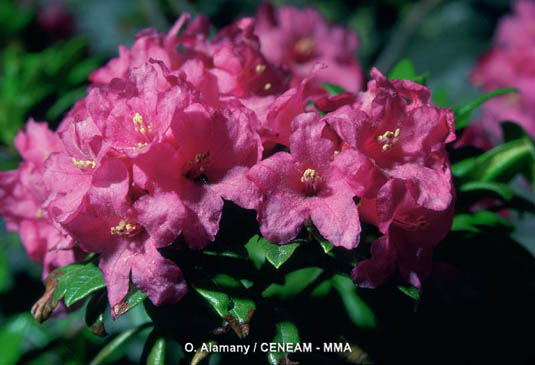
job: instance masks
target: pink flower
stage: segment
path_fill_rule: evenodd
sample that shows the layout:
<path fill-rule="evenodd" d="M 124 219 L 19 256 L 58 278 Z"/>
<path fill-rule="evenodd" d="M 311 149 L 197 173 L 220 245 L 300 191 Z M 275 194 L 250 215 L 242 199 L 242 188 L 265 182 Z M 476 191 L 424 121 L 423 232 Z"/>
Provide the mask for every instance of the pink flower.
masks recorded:
<path fill-rule="evenodd" d="M 257 37 L 254 33 L 255 21 L 250 18 L 245 18 L 221 30 L 215 37 L 210 45 L 210 53 L 212 57 L 213 67 L 210 72 L 215 75 L 220 92 L 225 95 L 232 95 L 238 97 L 244 97 L 252 95 L 262 95 L 281 94 L 287 87 L 288 75 L 274 65 L 268 62 L 260 51 L 260 44 Z"/>
<path fill-rule="evenodd" d="M 105 142 L 112 145 L 116 150 L 132 157 L 144 151 L 149 144 L 163 140 L 175 115 L 176 110 L 187 106 L 194 98 L 189 87 L 186 82 L 173 75 L 171 75 L 164 65 L 154 62 L 143 64 L 139 67 L 130 69 L 126 79 L 115 78 L 108 85 L 92 89 L 86 99 L 87 112 L 102 135 Z M 161 78 L 156 69 L 160 70 L 166 78 Z"/>
<path fill-rule="evenodd" d="M 146 293 L 155 305 L 173 303 L 181 299 L 187 293 L 187 287 L 180 269 L 171 261 L 162 257 L 156 248 L 153 240 L 141 231 L 136 237 L 120 239 L 114 250 L 108 254 L 101 255 L 99 266 L 104 274 L 108 291 L 108 299 L 112 308 L 112 315 L 117 316 L 121 310 L 121 303 L 128 292 L 130 277 L 137 288 Z"/>
<path fill-rule="evenodd" d="M 316 81 L 321 82 L 327 82 L 339 85 L 349 91 L 355 92 L 361 90 L 363 78 L 360 67 L 355 57 L 359 42 L 356 34 L 347 29 L 336 26 L 329 26 L 320 14 L 314 9 L 299 10 L 293 7 L 287 6 L 276 8 L 268 4 L 261 8 L 257 16 L 258 20 L 255 32 L 260 39 L 263 53 L 270 62 L 288 67 L 294 74 L 295 82 L 299 82 L 303 78 L 309 75 L 314 65 L 319 62 L 328 66 L 316 75 Z"/>
<path fill-rule="evenodd" d="M 378 70 L 372 69 L 372 76 L 375 80 L 370 82 L 367 92 L 361 93 L 354 107 L 346 106 L 326 115 L 324 119 L 337 133 L 345 143 L 345 148 L 353 151 L 355 163 L 347 165 L 346 173 L 365 186 L 365 191 L 356 191 L 362 198 L 373 199 L 390 179 L 399 179 L 410 182 L 408 187 L 419 205 L 426 208 L 439 211 L 447 208 L 452 201 L 451 174 L 445 144 L 455 139 L 452 111 L 431 106 L 429 89 L 406 80 L 396 80 L 389 82 Z M 379 220 L 379 227 L 385 233 L 390 220 Z M 366 170 L 365 176 L 361 174 L 362 166 L 374 166 Z M 362 154 L 366 156 L 369 162 L 362 163 Z"/>
<path fill-rule="evenodd" d="M 15 139 L 15 145 L 24 160 L 20 165 L 18 170 L 4 172 L 0 172 L 0 214 L 5 218 L 7 230 L 19 232 L 23 244 L 31 259 L 44 266 L 43 277 L 58 267 L 73 263 L 83 258 L 84 254 L 78 249 L 73 248 L 73 240 L 54 227 L 42 206 L 48 195 L 48 191 L 42 182 L 44 163 L 48 156 L 63 149 L 61 142 L 58 137 L 48 129 L 46 123 L 37 123 L 30 119 L 26 126 L 26 133 L 20 131 Z"/>
<path fill-rule="evenodd" d="M 171 127 L 175 140 L 173 144 L 163 142 L 151 146 L 146 153 L 137 157 L 134 162 L 134 182 L 141 188 L 149 192 L 138 200 L 135 205 L 140 221 L 153 237 L 159 237 L 158 241 L 167 242 L 181 233 L 188 244 L 194 248 L 202 248 L 215 239 L 218 230 L 223 204 L 222 198 L 228 199 L 245 208 L 251 208 L 257 205 L 258 197 L 254 185 L 244 176 L 248 169 L 258 161 L 261 151 L 259 138 L 250 127 L 251 112 L 238 103 L 231 103 L 219 111 L 210 110 L 200 104 L 193 104 L 180 112 Z M 165 161 L 161 164 L 155 164 L 154 161 Z M 184 212 L 184 217 L 177 212 Z"/>
<path fill-rule="evenodd" d="M 176 49 L 177 43 L 177 34 L 187 18 L 189 18 L 189 14 L 184 13 L 176 22 L 167 34 L 159 34 L 154 28 L 144 30 L 138 33 L 134 43 L 130 49 L 124 46 L 119 46 L 119 57 L 111 60 L 104 66 L 93 72 L 89 77 L 90 81 L 101 84 L 106 84 L 110 82 L 115 78 L 125 78 L 131 68 L 135 68 L 141 66 L 152 58 L 164 62 L 167 67 L 171 69 L 176 69 L 182 63 L 180 55 Z"/>
<path fill-rule="evenodd" d="M 263 201 L 257 209 L 261 232 L 270 241 L 276 243 L 286 243 L 295 238 L 308 218 L 313 222 L 323 236 L 335 245 L 350 249 L 356 246 L 359 240 L 360 227 L 357 209 L 353 199 L 354 195 L 343 174 L 339 171 L 333 143 L 329 140 L 321 137 L 325 125 L 315 113 L 305 113 L 296 117 L 292 123 L 292 133 L 290 137 L 290 147 L 291 153 L 279 152 L 255 165 L 247 175 L 258 187 L 263 195 Z"/>
<path fill-rule="evenodd" d="M 503 121 L 514 121 L 523 127 L 531 136 L 535 137 L 535 44 L 535 19 L 533 15 L 535 11 L 534 1 L 518 0 L 515 3 L 515 14 L 505 17 L 499 24 L 494 41 L 494 47 L 485 55 L 479 61 L 471 76 L 473 82 L 487 91 L 505 87 L 514 87 L 519 90 L 519 94 L 509 94 L 489 100 L 484 106 L 483 112 L 478 122 L 482 125 L 495 145 L 501 140 L 501 130 L 498 124 Z"/>
<path fill-rule="evenodd" d="M 107 285 L 109 301 L 116 314 L 118 310 L 114 307 L 122 301 L 128 290 L 130 272 L 135 285 L 145 292 L 155 305 L 179 301 L 187 291 L 180 269 L 170 261 L 160 256 L 156 249 L 156 243 L 139 222 L 132 203 L 143 193 L 131 186 L 130 166 L 128 162 L 110 150 L 98 160 L 79 161 L 64 153 L 56 153 L 50 156 L 44 180 L 51 186 L 53 193 L 47 207 L 49 212 L 61 226 L 79 245 L 84 251 L 100 253 L 100 263 Z"/>
<path fill-rule="evenodd" d="M 376 287 L 385 281 L 397 268 L 403 279 L 421 290 L 422 283 L 430 275 L 432 266 L 432 250 L 449 232 L 453 218 L 453 201 L 446 210 L 437 211 L 421 207 L 411 193 L 407 182 L 397 179 L 389 181 L 390 188 L 381 190 L 376 201 L 364 199 L 361 203 L 361 214 L 370 222 L 377 224 L 381 221 L 390 220 L 390 224 L 385 234 L 373 243 L 371 251 L 372 257 L 359 263 L 353 270 L 351 275 L 356 284 L 365 287 Z M 384 214 L 388 214 L 388 218 L 380 218 Z"/>

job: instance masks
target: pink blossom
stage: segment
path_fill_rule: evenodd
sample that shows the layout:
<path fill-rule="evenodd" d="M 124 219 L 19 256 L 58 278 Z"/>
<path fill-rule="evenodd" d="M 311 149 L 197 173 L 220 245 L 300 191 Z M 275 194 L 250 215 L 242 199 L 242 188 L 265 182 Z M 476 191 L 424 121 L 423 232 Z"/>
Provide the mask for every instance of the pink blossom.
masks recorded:
<path fill-rule="evenodd" d="M 56 268 L 72 263 L 83 258 L 84 254 L 78 249 L 73 248 L 73 240 L 54 227 L 42 206 L 48 195 L 48 191 L 42 182 L 44 163 L 49 155 L 62 150 L 62 144 L 58 137 L 48 129 L 46 123 L 37 123 L 30 119 L 26 126 L 26 133 L 22 131 L 18 133 L 15 139 L 15 144 L 24 161 L 20 163 L 18 170 L 4 172 L 0 172 L 0 214 L 4 217 L 8 231 L 18 231 L 25 249 L 32 260 L 44 266 L 43 278 Z"/>
<path fill-rule="evenodd" d="M 266 60 L 260 50 L 260 44 L 257 37 L 254 33 L 255 21 L 250 18 L 245 18 L 221 30 L 210 44 L 210 53 L 212 57 L 213 67 L 211 71 L 216 77 L 221 94 L 243 97 L 253 95 L 281 94 L 287 88 L 288 75 L 277 67 Z"/>
<path fill-rule="evenodd" d="M 485 103 L 482 114 L 477 123 L 481 124 L 495 145 L 501 140 L 501 131 L 498 124 L 503 121 L 513 121 L 522 126 L 531 136 L 535 138 L 535 41 L 535 16 L 535 5 L 533 1 L 517 0 L 515 4 L 515 14 L 507 16 L 500 22 L 495 36 L 493 48 L 480 59 L 471 76 L 473 82 L 487 91 L 493 90 L 497 88 L 512 87 L 519 89 L 519 94 L 509 94 L 494 98 Z"/>
<path fill-rule="evenodd" d="M 259 138 L 250 127 L 249 119 L 253 117 L 250 111 L 237 103 L 231 103 L 219 111 L 210 110 L 200 104 L 193 104 L 184 109 L 175 120 L 171 128 L 176 142 L 172 144 L 164 142 L 152 145 L 145 154 L 138 156 L 134 162 L 134 182 L 141 188 L 150 192 L 134 203 L 140 219 L 151 235 L 161 238 L 164 242 L 180 232 L 192 248 L 204 248 L 208 242 L 213 241 L 218 230 L 223 204 L 222 198 L 228 199 L 245 208 L 251 208 L 257 205 L 258 198 L 255 186 L 244 176 L 248 169 L 258 161 L 261 151 Z M 167 163 L 157 164 L 153 161 L 163 161 Z M 176 212 L 184 212 L 185 216 L 180 216 Z"/>
<path fill-rule="evenodd" d="M 365 155 L 374 168 L 369 169 L 364 180 L 362 176 L 355 172 L 358 166 L 364 166 L 361 156 L 355 156 L 356 166 L 345 171 L 366 185 L 365 191 L 356 192 L 365 198 L 372 198 L 387 181 L 394 178 L 411 181 L 410 189 L 421 206 L 435 210 L 445 210 L 450 204 L 452 199 L 451 186 L 451 174 L 445 144 L 452 141 L 455 137 L 453 123 L 453 115 L 451 111 L 431 106 L 429 89 L 406 80 L 389 81 L 377 70 L 373 68 L 372 73 L 374 80 L 369 83 L 368 91 L 360 94 L 357 103 L 352 107 L 346 106 L 326 115 L 324 119 L 337 133 L 353 153 Z M 388 226 L 380 226 L 385 231 Z"/>
<path fill-rule="evenodd" d="M 112 145 L 117 150 L 130 156 L 134 156 L 144 151 L 149 144 L 163 140 L 175 115 L 175 111 L 188 105 L 194 98 L 189 87 L 186 82 L 168 72 L 165 66 L 156 62 L 143 64 L 139 67 L 130 69 L 126 79 L 115 78 L 107 85 L 92 89 L 86 99 L 87 112 L 100 132 L 105 142 Z M 159 68 L 165 77 L 161 78 L 157 70 Z"/>
<path fill-rule="evenodd" d="M 334 146 L 331 141 L 321 137 L 325 125 L 316 113 L 305 113 L 296 117 L 292 123 L 292 133 L 290 137 L 290 153 L 282 152 L 277 153 L 255 165 L 247 175 L 258 187 L 263 195 L 263 201 L 257 209 L 261 232 L 270 241 L 276 243 L 286 243 L 295 238 L 308 218 L 313 222 L 323 236 L 335 245 L 350 249 L 356 246 L 359 240 L 360 227 L 357 209 L 353 199 L 354 195 L 344 176 L 337 167 Z"/>
<path fill-rule="evenodd" d="M 270 62 L 288 67 L 293 73 L 295 79 L 294 83 L 309 75 L 314 65 L 319 62 L 328 67 L 317 74 L 315 79 L 319 82 L 327 82 L 342 86 L 346 90 L 355 92 L 361 90 L 363 78 L 361 69 L 356 59 L 356 52 L 359 42 L 356 34 L 342 27 L 328 25 L 324 18 L 315 10 L 310 8 L 301 10 L 288 6 L 283 6 L 276 8 L 267 3 L 259 10 L 255 32 L 259 37 L 263 53 Z"/>
<path fill-rule="evenodd" d="M 402 277 L 412 285 L 420 289 L 423 282 L 430 274 L 432 266 L 432 250 L 449 232 L 453 218 L 453 200 L 445 210 L 438 211 L 422 207 L 411 193 L 410 182 L 399 179 L 392 179 L 380 191 L 376 200 L 363 199 L 360 206 L 363 219 L 381 227 L 381 222 L 389 222 L 389 225 L 383 224 L 385 235 L 372 244 L 371 259 L 360 262 L 352 272 L 352 279 L 359 285 L 365 287 L 375 287 L 383 282 L 394 272 L 397 267 Z"/>
<path fill-rule="evenodd" d="M 189 14 L 184 13 L 176 22 L 167 34 L 160 34 L 153 28 L 143 30 L 137 34 L 135 42 L 130 49 L 121 45 L 119 48 L 119 57 L 111 60 L 104 66 L 93 72 L 89 77 L 90 81 L 101 84 L 107 84 L 115 78 L 125 78 L 129 70 L 140 66 L 147 62 L 152 58 L 164 62 L 166 66 L 172 69 L 176 69 L 182 63 L 180 55 L 176 49 L 177 43 L 177 34 L 187 18 L 189 18 Z"/>

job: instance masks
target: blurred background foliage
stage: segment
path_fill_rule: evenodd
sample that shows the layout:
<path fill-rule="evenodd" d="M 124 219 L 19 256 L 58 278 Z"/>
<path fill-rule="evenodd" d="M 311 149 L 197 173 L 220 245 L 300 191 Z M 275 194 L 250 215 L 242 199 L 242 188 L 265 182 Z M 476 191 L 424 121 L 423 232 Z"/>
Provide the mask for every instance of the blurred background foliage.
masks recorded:
<path fill-rule="evenodd" d="M 535 239 L 533 212 L 513 213 L 509 231 L 502 226 L 482 228 L 482 234 L 473 234 L 468 242 L 462 230 L 453 232 L 435 253 L 436 259 L 454 266 L 464 273 L 462 280 L 444 279 L 447 275 L 432 279 L 425 289 L 425 297 L 416 311 L 409 296 L 387 286 L 373 291 L 359 290 L 361 298 L 374 312 L 378 327 L 361 338 L 363 348 L 379 363 L 528 363 L 535 360 L 531 337 L 523 334 L 535 324 L 533 312 L 535 287 L 534 272 Z M 13 137 L 27 119 L 46 120 L 56 127 L 64 114 L 78 98 L 84 96 L 89 73 L 108 59 L 116 56 L 118 44 L 130 45 L 139 30 L 151 25 L 164 32 L 183 11 L 207 14 L 216 30 L 239 17 L 254 14 L 261 0 L 40 0 L 0 0 L 0 170 L 15 168 L 19 160 L 12 145 Z M 418 74 L 428 73 L 427 83 L 433 90 L 434 98 L 447 105 L 460 105 L 481 93 L 468 82 L 468 74 L 478 58 L 489 46 L 498 19 L 511 10 L 509 0 L 272 0 L 275 5 L 315 6 L 330 21 L 346 25 L 358 33 L 361 41 L 358 57 L 366 73 L 374 65 L 386 73 L 401 59 L 411 59 Z M 80 312 L 38 325 L 29 313 L 30 306 L 41 296 L 43 288 L 40 278 L 41 269 L 27 257 L 16 234 L 7 233 L 0 221 L 0 364 L 22 363 L 26 364 L 87 363 L 107 341 L 91 334 L 83 323 Z M 140 305 L 127 315 L 112 323 L 107 313 L 106 329 L 112 335 L 146 322 L 149 317 Z M 137 363 L 148 333 L 141 331 L 109 360 Z M 172 363 L 178 363 L 182 349 L 171 342 Z M 284 285 L 271 289 L 273 296 L 285 297 Z M 328 314 L 323 313 L 314 325 L 328 326 Z M 520 182 L 512 185 L 533 202 L 533 194 L 524 194 Z M 302 281 L 299 275 L 286 281 Z"/>

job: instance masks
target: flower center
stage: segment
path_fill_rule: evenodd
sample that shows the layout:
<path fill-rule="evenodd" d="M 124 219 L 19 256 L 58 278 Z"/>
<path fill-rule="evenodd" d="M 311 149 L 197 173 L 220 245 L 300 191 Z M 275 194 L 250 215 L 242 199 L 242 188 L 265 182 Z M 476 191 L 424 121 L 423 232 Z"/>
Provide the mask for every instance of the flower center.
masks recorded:
<path fill-rule="evenodd" d="M 127 222 L 128 221 L 122 220 L 121 220 L 118 225 L 115 226 L 110 228 L 110 233 L 113 235 L 123 236 L 124 235 L 130 235 L 136 234 L 140 227 L 135 224 Z"/>
<path fill-rule="evenodd" d="M 294 48 L 296 53 L 303 57 L 305 57 L 311 54 L 314 48 L 314 41 L 310 38 L 302 38 L 296 42 Z"/>
<path fill-rule="evenodd" d="M 377 137 L 377 141 L 381 144 L 382 144 L 382 151 L 386 151 L 390 149 L 398 142 L 400 133 L 400 129 L 398 128 L 394 131 L 387 131 L 383 134 Z"/>
<path fill-rule="evenodd" d="M 143 141 L 136 144 L 134 148 L 137 150 L 140 150 L 146 147 L 150 141 L 150 134 L 152 131 L 152 125 L 144 122 L 142 115 L 136 112 L 132 119 L 134 126 L 136 132 L 140 133 Z"/>
<path fill-rule="evenodd" d="M 210 151 L 205 151 L 207 152 L 195 154 L 195 158 L 187 162 L 188 168 L 186 175 L 186 177 L 195 181 L 201 179 L 206 178 L 205 174 L 206 168 L 209 163 Z"/>
<path fill-rule="evenodd" d="M 301 178 L 301 182 L 303 183 L 305 191 L 308 195 L 313 195 L 317 192 L 318 188 L 319 185 L 322 179 L 320 175 L 318 174 L 316 170 L 308 168 L 304 171 L 304 172 Z"/>
<path fill-rule="evenodd" d="M 75 167 L 82 169 L 83 168 L 95 168 L 96 166 L 96 162 L 93 160 L 77 160 L 77 159 L 73 157 L 72 160 L 73 163 Z"/>
<path fill-rule="evenodd" d="M 415 231 L 426 228 L 430 225 L 425 216 L 421 215 L 419 216 L 415 216 L 412 214 L 405 214 L 393 220 L 405 229 L 409 231 Z"/>

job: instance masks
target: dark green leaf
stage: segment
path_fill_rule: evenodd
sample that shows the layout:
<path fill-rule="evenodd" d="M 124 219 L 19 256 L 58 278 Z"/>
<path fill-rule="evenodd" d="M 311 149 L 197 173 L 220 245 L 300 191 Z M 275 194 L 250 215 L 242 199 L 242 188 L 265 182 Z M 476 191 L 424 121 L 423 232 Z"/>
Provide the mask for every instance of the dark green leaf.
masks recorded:
<path fill-rule="evenodd" d="M 104 319 L 105 311 L 108 309 L 107 294 L 105 290 L 102 290 L 91 297 L 86 308 L 84 319 L 86 324 L 90 329 L 92 333 L 98 336 L 102 337 L 107 335 L 104 326 Z"/>
<path fill-rule="evenodd" d="M 276 323 L 276 328 L 275 335 L 272 342 L 280 344 L 295 344 L 299 343 L 300 339 L 298 330 L 296 326 L 293 322 L 287 321 Z M 278 365 L 282 359 L 288 359 L 288 352 L 274 352 L 268 354 L 268 360 L 271 365 Z"/>
<path fill-rule="evenodd" d="M 416 72 L 413 63 L 408 59 L 403 59 L 393 66 L 393 67 L 389 73 L 388 78 L 389 80 L 398 79 L 404 79 L 411 80 L 416 77 Z"/>
<path fill-rule="evenodd" d="M 506 219 L 500 216 L 495 213 L 488 211 L 479 211 L 472 214 L 460 214 L 455 216 L 453 222 L 451 230 L 454 231 L 461 231 L 480 232 L 480 229 L 487 229 L 490 227 L 500 227 L 509 229 L 513 227 L 510 222 Z"/>
<path fill-rule="evenodd" d="M 413 299 L 413 300 L 417 301 L 420 299 L 420 295 L 418 290 L 416 287 L 412 287 L 398 286 L 398 289 L 406 295 Z"/>
<path fill-rule="evenodd" d="M 120 349 L 126 342 L 139 333 L 144 330 L 153 326 L 153 323 L 146 323 L 137 327 L 129 329 L 118 335 L 114 338 L 95 356 L 91 362 L 92 365 L 96 365 L 106 363 L 108 359 L 112 354 Z"/>
<path fill-rule="evenodd" d="M 65 266 L 55 270 L 57 283 L 53 298 L 53 306 L 56 306 L 59 300 L 64 299 L 66 305 L 69 306 L 93 293 L 98 290 L 105 287 L 105 282 L 99 269 L 92 263 L 86 264 L 74 264 Z"/>
<path fill-rule="evenodd" d="M 258 243 L 259 235 L 254 235 L 248 242 L 245 246 L 249 258 L 257 269 L 261 268 L 265 262 L 266 259 L 261 249 L 261 245 Z"/>
<path fill-rule="evenodd" d="M 263 261 L 260 254 L 272 264 L 277 269 L 289 259 L 299 244 L 295 243 L 290 243 L 283 245 L 272 244 L 264 238 L 257 235 L 254 235 L 249 241 L 246 246 L 249 256 L 258 269 Z"/>
<path fill-rule="evenodd" d="M 285 281 L 282 285 L 274 283 L 269 286 L 263 291 L 262 296 L 267 298 L 268 297 L 278 296 L 280 299 L 284 299 L 293 297 L 300 293 L 318 278 L 323 271 L 323 269 L 316 267 L 307 267 L 288 273 L 285 277 Z"/>
<path fill-rule="evenodd" d="M 113 308 L 115 319 L 123 315 L 135 307 L 143 302 L 147 297 L 145 293 L 140 290 L 136 288 L 131 288 L 125 298 Z"/>
<path fill-rule="evenodd" d="M 374 314 L 368 306 L 357 294 L 355 285 L 349 277 L 337 274 L 332 279 L 333 285 L 338 292 L 342 300 L 349 317 L 356 326 L 363 327 L 376 327 L 376 320 Z"/>
<path fill-rule="evenodd" d="M 148 365 L 165 365 L 166 353 L 167 342 L 165 337 L 155 328 L 150 334 L 147 339 L 144 346 L 141 363 L 144 363 Z"/>
<path fill-rule="evenodd" d="M 506 94 L 511 93 L 515 93 L 519 91 L 514 88 L 503 88 L 501 89 L 497 89 L 483 95 L 472 101 L 458 107 L 454 109 L 455 117 L 455 121 L 456 129 L 461 129 L 466 127 L 470 122 L 470 116 L 473 111 L 474 110 L 485 102 L 495 97 Z"/>
<path fill-rule="evenodd" d="M 335 95 L 337 95 L 341 93 L 347 92 L 345 89 L 337 85 L 328 83 L 323 83 L 322 85 L 325 90 L 330 94 L 334 96 Z"/>
<path fill-rule="evenodd" d="M 508 201 L 512 199 L 514 195 L 513 191 L 508 185 L 501 183 L 493 182 L 489 182 L 473 181 L 464 184 L 460 186 L 459 191 L 462 192 L 486 191 L 491 192 L 495 194 Z"/>
<path fill-rule="evenodd" d="M 83 299 L 96 291 L 105 287 L 106 285 L 101 272 L 98 267 L 91 263 L 89 263 L 70 275 L 69 274 L 68 283 L 64 297 L 64 301 L 67 307 L 69 307 L 73 304 Z M 65 280 L 62 275 L 58 277 L 58 281 Z"/>

